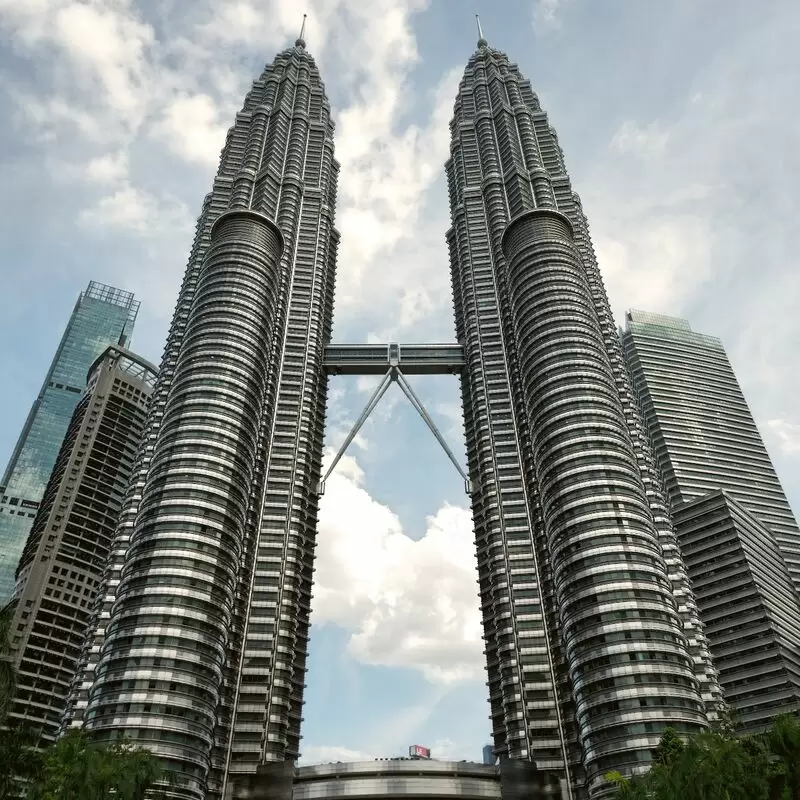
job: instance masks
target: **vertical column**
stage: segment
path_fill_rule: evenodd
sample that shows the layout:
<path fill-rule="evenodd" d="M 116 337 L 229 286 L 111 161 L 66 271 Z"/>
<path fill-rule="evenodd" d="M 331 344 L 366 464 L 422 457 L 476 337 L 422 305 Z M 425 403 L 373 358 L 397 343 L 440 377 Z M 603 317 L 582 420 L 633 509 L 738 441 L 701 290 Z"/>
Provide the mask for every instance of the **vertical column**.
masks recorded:
<path fill-rule="evenodd" d="M 683 733 L 703 728 L 706 720 L 683 637 L 623 411 L 589 287 L 568 219 L 550 208 L 526 212 L 510 222 L 502 240 L 507 263 L 510 311 L 518 354 L 523 400 L 526 408 L 546 534 L 569 668 L 574 688 L 579 730 L 592 796 L 602 792 L 602 775 L 610 769 L 630 768 L 648 759 L 666 724 Z"/>
<path fill-rule="evenodd" d="M 202 267 L 153 454 L 87 713 L 87 726 L 104 739 L 125 734 L 163 758 L 183 783 L 180 797 L 203 800 L 247 510 L 268 377 L 282 237 L 275 224 L 260 214 L 245 210 L 223 213 L 212 229 L 211 242 Z"/>

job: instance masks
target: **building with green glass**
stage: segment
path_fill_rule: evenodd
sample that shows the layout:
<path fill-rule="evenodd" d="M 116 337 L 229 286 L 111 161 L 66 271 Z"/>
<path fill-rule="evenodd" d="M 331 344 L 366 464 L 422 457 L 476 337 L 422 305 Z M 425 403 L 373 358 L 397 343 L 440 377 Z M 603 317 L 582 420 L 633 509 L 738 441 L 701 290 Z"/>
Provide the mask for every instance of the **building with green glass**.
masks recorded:
<path fill-rule="evenodd" d="M 32 406 L 0 484 L 0 605 L 12 597 L 16 569 L 71 418 L 86 386 L 88 369 L 109 345 L 126 345 L 130 338 L 139 306 L 132 293 L 92 281 L 78 299 L 39 393 Z"/>

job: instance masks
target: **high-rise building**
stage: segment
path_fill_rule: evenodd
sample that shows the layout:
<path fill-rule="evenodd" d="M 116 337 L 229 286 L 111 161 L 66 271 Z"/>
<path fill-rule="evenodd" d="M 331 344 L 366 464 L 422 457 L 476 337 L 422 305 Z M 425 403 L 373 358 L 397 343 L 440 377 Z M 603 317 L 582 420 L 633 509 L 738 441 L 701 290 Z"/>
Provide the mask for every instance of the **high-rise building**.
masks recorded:
<path fill-rule="evenodd" d="M 338 165 L 333 156 L 333 122 L 319 71 L 300 38 L 295 46 L 279 54 L 253 85 L 227 137 L 214 185 L 204 204 L 155 391 L 140 464 L 111 557 L 96 633 L 91 634 L 81 686 L 94 680 L 87 707 L 77 699 L 70 712 L 74 720 L 83 720 L 100 737 L 116 737 L 121 730 L 173 762 L 184 782 L 184 798 L 224 797 L 233 775 L 253 772 L 259 763 L 298 758 L 327 381 L 323 363 L 324 346 L 330 340 L 338 233 L 333 226 Z"/>
<path fill-rule="evenodd" d="M 412 397 L 403 375 L 411 351 L 420 371 L 461 373 L 494 745 L 507 784 L 522 796 L 533 775 L 545 797 L 603 797 L 605 772 L 645 769 L 666 725 L 685 733 L 703 729 L 720 696 L 697 611 L 637 411 L 579 200 L 572 190 L 555 135 L 527 80 L 481 37 L 458 89 L 447 170 L 453 226 L 449 235 L 458 346 L 329 347 L 338 234 L 333 227 L 338 167 L 333 157 L 333 127 L 322 81 L 301 37 L 256 80 L 228 136 L 212 192 L 205 201 L 176 310 L 131 491 L 123 509 L 67 722 L 87 725 L 101 740 L 125 733 L 166 759 L 184 782 L 174 796 L 193 800 L 231 798 L 233 786 L 265 764 L 275 766 L 298 757 L 309 617 L 327 370 L 382 370 Z"/>
<path fill-rule="evenodd" d="M 691 579 L 721 685 L 738 731 L 746 735 L 768 729 L 777 714 L 800 711 L 800 600 L 772 532 L 722 489 L 675 507 L 674 518 L 680 545 Z"/>
<path fill-rule="evenodd" d="M 718 338 L 694 332 L 686 320 L 631 309 L 626 316 L 626 329 L 622 334 L 625 356 L 672 508 L 722 488 L 775 534 L 796 587 L 800 588 L 800 531 L 723 346 Z"/>
<path fill-rule="evenodd" d="M 799 708 L 800 602 L 796 589 L 800 583 L 800 532 L 720 339 L 694 332 L 686 320 L 636 310 L 628 311 L 622 340 L 629 370 L 671 506 L 680 546 L 692 582 L 723 692 L 742 733 L 765 729 L 776 714 Z"/>
<path fill-rule="evenodd" d="M 0 484 L 0 603 L 7 601 L 12 594 L 16 568 L 73 412 L 86 385 L 87 371 L 95 359 L 111 344 L 125 345 L 130 339 L 139 305 L 132 294 L 92 281 L 78 299 L 38 396 L 33 404 Z"/>
<path fill-rule="evenodd" d="M 17 569 L 16 606 L 11 628 L 11 653 L 17 676 L 17 688 L 8 719 L 35 733 L 43 745 L 54 740 L 81 649 L 95 595 L 103 573 L 144 425 L 146 411 L 156 374 L 152 365 L 121 347 L 112 345 L 95 361 L 88 373 L 87 385 L 72 416 Z"/>
<path fill-rule="evenodd" d="M 559 778 L 572 796 L 602 793 L 605 772 L 646 767 L 665 724 L 685 734 L 705 726 L 708 708 L 719 702 L 719 691 L 698 614 L 625 373 L 623 358 L 579 198 L 573 191 L 556 135 L 529 84 L 515 65 L 481 39 L 461 82 L 451 125 L 451 157 L 447 164 L 452 226 L 448 233 L 458 340 L 464 345 L 466 366 L 462 386 L 476 540 L 495 748 L 500 758 L 529 759 Z"/>

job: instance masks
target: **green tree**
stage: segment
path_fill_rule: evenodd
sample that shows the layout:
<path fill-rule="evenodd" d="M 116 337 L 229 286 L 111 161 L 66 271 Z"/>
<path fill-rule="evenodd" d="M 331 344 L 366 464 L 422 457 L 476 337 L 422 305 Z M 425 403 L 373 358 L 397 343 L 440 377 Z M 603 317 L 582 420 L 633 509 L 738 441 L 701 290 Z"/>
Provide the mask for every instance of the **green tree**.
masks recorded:
<path fill-rule="evenodd" d="M 728 729 L 723 728 L 697 734 L 684 741 L 671 729 L 666 729 L 654 756 L 653 766 L 645 776 L 627 779 L 618 773 L 608 773 L 607 779 L 617 786 L 617 800 L 741 800 L 800 800 L 800 721 L 795 715 L 784 715 L 776 719 L 769 731 L 760 735 L 735 737 Z"/>
<path fill-rule="evenodd" d="M 41 754 L 36 750 L 34 737 L 28 731 L 11 728 L 0 729 L 0 800 L 19 797 L 23 786 L 23 782 L 33 779 L 38 773 L 41 762 Z"/>
<path fill-rule="evenodd" d="M 144 800 L 145 794 L 161 782 L 170 780 L 159 760 L 151 753 L 124 740 L 109 746 L 93 743 L 87 734 L 81 731 L 71 731 L 56 742 L 44 755 L 41 773 L 28 789 L 27 800 L 124 800 Z"/>
<path fill-rule="evenodd" d="M 16 602 L 13 601 L 0 608 L 0 723 L 4 720 L 10 707 L 15 690 L 16 682 L 11 650 L 10 637 Z"/>
<path fill-rule="evenodd" d="M 34 737 L 28 731 L 6 726 L 6 718 L 11 706 L 16 686 L 16 679 L 10 643 L 10 637 L 16 603 L 13 601 L 0 608 L 0 800 L 18 797 L 22 786 L 22 781 L 32 778 L 39 768 L 40 759 L 35 747 Z"/>
<path fill-rule="evenodd" d="M 800 721 L 794 714 L 785 714 L 776 718 L 771 728 L 762 738 L 771 757 L 770 788 L 770 800 L 795 800 L 800 797 Z"/>

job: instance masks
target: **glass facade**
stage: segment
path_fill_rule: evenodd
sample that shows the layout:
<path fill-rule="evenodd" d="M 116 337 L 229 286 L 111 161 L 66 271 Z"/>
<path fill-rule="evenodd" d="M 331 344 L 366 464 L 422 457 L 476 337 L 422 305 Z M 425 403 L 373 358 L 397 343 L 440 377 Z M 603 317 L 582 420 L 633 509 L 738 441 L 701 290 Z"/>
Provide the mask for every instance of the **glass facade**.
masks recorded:
<path fill-rule="evenodd" d="M 337 175 L 330 108 L 317 66 L 300 39 L 295 46 L 280 53 L 254 83 L 227 136 L 213 188 L 204 203 L 152 401 L 140 457 L 121 516 L 101 594 L 102 604 L 87 640 L 76 685 L 92 687 L 70 701 L 69 725 L 84 724 L 99 738 L 115 739 L 121 732 L 157 753 L 181 778 L 183 799 L 212 800 L 230 797 L 230 779 L 255 772 L 260 763 L 293 761 L 299 753 L 327 381 L 324 359 L 331 332 L 338 233 L 334 227 Z"/>
<path fill-rule="evenodd" d="M 641 428 L 579 195 L 574 193 L 556 134 L 531 85 L 508 58 L 481 39 L 465 70 L 455 104 L 447 171 L 452 227 L 448 232 L 457 339 L 463 344 L 466 366 L 462 389 L 494 746 L 501 763 L 515 762 L 508 776 L 521 764 L 533 763 L 549 775 L 544 797 L 597 798 L 613 793 L 603 778 L 609 770 L 632 773 L 648 765 L 665 726 L 684 733 L 703 729 L 721 697 L 694 599 Z"/>
<path fill-rule="evenodd" d="M 392 800 L 396 798 L 416 798 L 420 800 L 434 800 L 438 798 L 460 798 L 464 800 L 499 800 L 508 796 L 504 789 L 500 767 L 461 761 L 420 760 L 399 758 L 388 758 L 369 761 L 345 763 L 341 762 L 295 767 L 288 761 L 261 767 L 255 774 L 239 778 L 232 796 L 241 800 L 252 800 L 268 797 L 272 800 L 332 800 L 336 798 L 351 797 L 363 800 Z M 526 790 L 519 798 L 543 797 L 537 781 L 528 779 L 521 788 Z"/>
<path fill-rule="evenodd" d="M 0 603 L 7 601 L 13 593 L 16 568 L 73 413 L 86 386 L 88 370 L 95 360 L 110 344 L 124 345 L 129 341 L 139 307 L 132 294 L 97 282 L 90 282 L 87 288 L 79 297 L 38 396 L 29 413 L 0 485 Z"/>

